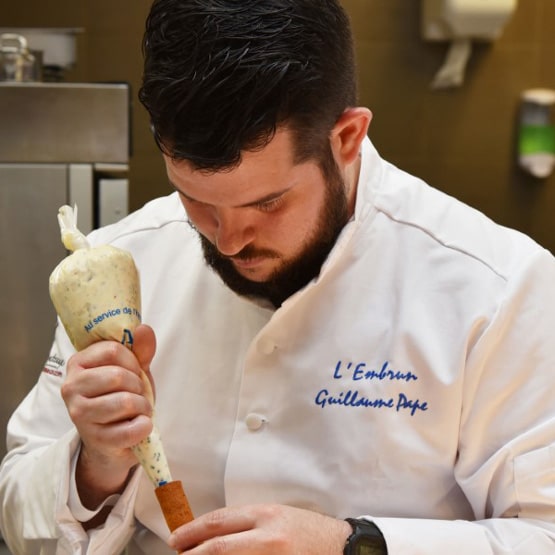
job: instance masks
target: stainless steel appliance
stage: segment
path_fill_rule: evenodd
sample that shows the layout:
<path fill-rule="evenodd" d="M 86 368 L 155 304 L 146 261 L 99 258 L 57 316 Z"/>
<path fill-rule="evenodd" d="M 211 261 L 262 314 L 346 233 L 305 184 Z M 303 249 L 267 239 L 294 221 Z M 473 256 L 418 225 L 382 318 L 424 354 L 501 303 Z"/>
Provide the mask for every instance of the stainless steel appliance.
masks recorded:
<path fill-rule="evenodd" d="M 109 191 L 109 177 L 117 177 L 118 191 L 127 191 L 121 185 L 126 178 L 129 158 L 129 87 L 124 84 L 26 83 L 0 83 L 0 333 L 2 386 L 0 390 L 0 457 L 5 454 L 4 430 L 10 415 L 35 382 L 47 359 L 55 325 L 55 314 L 48 295 L 48 278 L 54 267 L 66 254 L 61 243 L 56 214 L 61 205 L 78 203 L 80 228 L 87 233 L 102 220 L 97 207 L 109 204 L 98 199 L 99 181 Z"/>

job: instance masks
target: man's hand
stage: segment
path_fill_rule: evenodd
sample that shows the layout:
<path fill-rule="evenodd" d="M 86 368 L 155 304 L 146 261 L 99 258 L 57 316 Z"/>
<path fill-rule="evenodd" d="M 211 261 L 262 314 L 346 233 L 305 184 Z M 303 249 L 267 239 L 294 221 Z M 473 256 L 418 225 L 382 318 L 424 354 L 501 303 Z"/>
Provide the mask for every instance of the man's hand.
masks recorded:
<path fill-rule="evenodd" d="M 203 515 L 174 531 L 169 541 L 170 548 L 192 555 L 341 555 L 347 538 L 353 531 L 347 522 L 307 510 L 281 505 L 252 505 L 250 506 L 225 508 Z"/>
<path fill-rule="evenodd" d="M 138 327 L 135 333 L 133 351 L 115 341 L 99 341 L 76 354 L 68 361 L 67 374 L 61 392 L 70 416 L 80 435 L 82 446 L 76 473 L 76 479 L 83 506 L 93 509 L 109 495 L 120 491 L 124 486 L 130 471 L 137 461 L 130 448 L 146 438 L 152 429 L 151 415 L 153 408 L 145 395 L 146 391 L 141 375 L 144 370 L 150 380 L 150 364 L 155 352 L 155 337 L 151 328 L 143 325 Z"/>

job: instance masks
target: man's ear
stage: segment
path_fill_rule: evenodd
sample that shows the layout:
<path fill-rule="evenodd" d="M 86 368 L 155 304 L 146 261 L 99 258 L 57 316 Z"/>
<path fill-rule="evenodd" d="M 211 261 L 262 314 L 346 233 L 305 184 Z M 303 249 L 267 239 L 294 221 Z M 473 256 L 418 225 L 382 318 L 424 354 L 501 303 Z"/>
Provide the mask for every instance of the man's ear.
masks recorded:
<path fill-rule="evenodd" d="M 337 121 L 330 134 L 330 144 L 336 161 L 340 167 L 344 167 L 354 162 L 359 154 L 361 144 L 367 134 L 368 128 L 372 118 L 372 113 L 367 108 L 361 107 L 355 107 L 346 109 Z"/>

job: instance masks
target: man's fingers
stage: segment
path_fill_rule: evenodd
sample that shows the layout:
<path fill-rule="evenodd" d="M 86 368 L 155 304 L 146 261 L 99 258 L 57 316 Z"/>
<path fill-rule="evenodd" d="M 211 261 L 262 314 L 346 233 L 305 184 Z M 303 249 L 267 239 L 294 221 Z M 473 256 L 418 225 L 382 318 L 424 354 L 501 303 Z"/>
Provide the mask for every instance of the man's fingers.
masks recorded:
<path fill-rule="evenodd" d="M 233 534 L 237 534 L 254 529 L 255 522 L 251 515 L 244 511 L 236 510 L 232 508 L 224 508 L 202 515 L 189 523 L 175 530 L 170 537 L 169 544 L 172 548 L 185 550 L 206 542 L 215 538 L 221 538 Z"/>

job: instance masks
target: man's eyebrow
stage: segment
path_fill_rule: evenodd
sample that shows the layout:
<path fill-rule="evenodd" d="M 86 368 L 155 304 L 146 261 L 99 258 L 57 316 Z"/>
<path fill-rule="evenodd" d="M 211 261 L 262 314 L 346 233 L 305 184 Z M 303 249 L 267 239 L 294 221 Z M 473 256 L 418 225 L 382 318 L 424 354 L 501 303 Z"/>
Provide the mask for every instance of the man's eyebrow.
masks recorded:
<path fill-rule="evenodd" d="M 289 186 L 279 191 L 274 192 L 264 196 L 251 202 L 236 206 L 236 208 L 244 208 L 251 207 L 263 204 L 279 198 L 293 188 L 293 186 Z M 172 181 L 168 179 L 169 184 L 176 192 L 187 200 L 191 202 L 201 202 L 185 193 L 176 186 Z"/>

